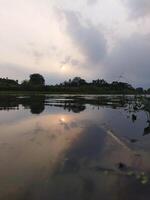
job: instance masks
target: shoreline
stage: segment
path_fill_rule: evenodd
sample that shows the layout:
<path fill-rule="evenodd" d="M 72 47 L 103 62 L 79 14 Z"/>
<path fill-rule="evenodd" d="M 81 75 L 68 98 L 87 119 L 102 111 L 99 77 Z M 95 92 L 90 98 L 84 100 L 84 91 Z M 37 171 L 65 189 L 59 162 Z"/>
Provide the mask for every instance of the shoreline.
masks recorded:
<path fill-rule="evenodd" d="M 141 96 L 150 95 L 148 94 L 132 93 L 123 93 L 115 91 L 107 93 L 94 92 L 90 91 L 92 92 L 88 91 L 90 92 L 58 92 L 42 91 L 0 91 L 0 95 L 107 95 L 105 96 L 110 95 L 117 95 L 122 96 L 126 95 L 124 96 L 129 95 Z"/>

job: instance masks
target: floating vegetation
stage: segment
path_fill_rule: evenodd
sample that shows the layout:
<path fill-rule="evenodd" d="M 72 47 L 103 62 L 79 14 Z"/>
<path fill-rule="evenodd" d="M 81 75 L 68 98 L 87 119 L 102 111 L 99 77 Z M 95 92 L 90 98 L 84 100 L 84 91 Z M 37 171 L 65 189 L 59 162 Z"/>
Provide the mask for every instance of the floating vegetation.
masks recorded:
<path fill-rule="evenodd" d="M 133 171 L 130 171 L 126 173 L 128 174 L 126 175 L 130 176 L 134 176 L 135 175 Z"/>
<path fill-rule="evenodd" d="M 140 180 L 141 183 L 143 184 L 147 184 L 149 182 L 149 178 L 143 171 L 142 173 L 137 175 L 136 177 L 139 181 Z"/>
<path fill-rule="evenodd" d="M 117 169 L 119 170 L 111 169 L 107 169 L 99 167 L 94 168 L 98 171 L 100 171 L 104 173 L 104 175 L 112 175 L 127 176 L 132 177 L 139 181 L 140 183 L 144 185 L 149 183 L 149 176 L 144 172 L 140 172 L 132 170 L 129 170 L 125 164 L 121 163 L 117 164 Z"/>
<path fill-rule="evenodd" d="M 150 179 L 146 176 L 144 176 L 141 181 L 142 184 L 147 184 L 149 180 Z"/>
<path fill-rule="evenodd" d="M 127 174 L 128 176 L 132 176 L 136 178 L 136 179 L 140 181 L 140 183 L 145 184 L 146 184 L 150 181 L 149 180 L 148 174 L 147 176 L 145 172 L 140 172 L 128 171 Z"/>

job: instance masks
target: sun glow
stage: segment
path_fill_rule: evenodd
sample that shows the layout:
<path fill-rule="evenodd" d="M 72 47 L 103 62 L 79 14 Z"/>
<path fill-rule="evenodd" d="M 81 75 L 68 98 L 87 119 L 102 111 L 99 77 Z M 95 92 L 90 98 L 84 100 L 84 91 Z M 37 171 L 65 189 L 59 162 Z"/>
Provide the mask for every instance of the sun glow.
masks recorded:
<path fill-rule="evenodd" d="M 63 123 L 67 123 L 71 121 L 71 120 L 70 116 L 62 115 L 59 117 L 59 121 Z"/>
<path fill-rule="evenodd" d="M 60 68 L 62 73 L 66 73 L 70 70 L 69 69 L 67 65 L 62 65 L 61 68 Z"/>
<path fill-rule="evenodd" d="M 65 122 L 66 121 L 64 117 L 61 117 L 60 121 L 61 119 L 61 122 Z"/>
<path fill-rule="evenodd" d="M 65 65 L 61 67 L 61 70 L 64 71 L 66 69 Z"/>

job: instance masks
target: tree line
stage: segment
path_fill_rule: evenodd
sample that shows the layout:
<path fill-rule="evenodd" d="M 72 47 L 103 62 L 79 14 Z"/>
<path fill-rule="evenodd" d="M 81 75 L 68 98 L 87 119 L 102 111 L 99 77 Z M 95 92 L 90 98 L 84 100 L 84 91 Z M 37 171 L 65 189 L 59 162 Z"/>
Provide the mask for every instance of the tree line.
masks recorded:
<path fill-rule="evenodd" d="M 92 80 L 91 82 L 87 82 L 87 81 L 80 77 L 76 77 L 67 81 L 65 81 L 62 83 L 54 85 L 46 85 L 45 83 L 45 79 L 41 74 L 35 73 L 30 75 L 28 80 L 24 80 L 20 83 L 19 84 L 18 80 L 14 80 L 7 78 L 0 78 L 0 90 L 3 91 L 31 91 L 42 91 L 55 93 L 97 93 L 101 94 L 101 93 L 105 94 L 112 93 L 128 93 L 126 94 L 138 93 L 142 94 L 146 93 L 150 93 L 150 89 L 146 90 L 145 91 L 142 87 L 140 88 L 135 88 L 130 84 L 125 82 L 115 81 L 109 83 L 105 80 L 104 79 L 100 79 Z"/>

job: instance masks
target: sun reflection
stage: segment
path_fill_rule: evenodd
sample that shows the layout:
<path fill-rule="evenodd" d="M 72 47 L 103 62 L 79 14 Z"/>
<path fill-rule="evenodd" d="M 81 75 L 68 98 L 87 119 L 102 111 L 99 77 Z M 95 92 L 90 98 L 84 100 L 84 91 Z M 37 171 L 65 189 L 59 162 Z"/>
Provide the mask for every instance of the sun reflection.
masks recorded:
<path fill-rule="evenodd" d="M 61 117 L 60 120 L 62 122 L 66 122 L 66 119 L 63 117 Z"/>
<path fill-rule="evenodd" d="M 66 116 L 62 115 L 59 117 L 59 121 L 62 123 L 66 123 L 64 124 L 71 122 L 71 120 L 70 116 L 68 116 L 64 115 Z"/>

